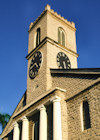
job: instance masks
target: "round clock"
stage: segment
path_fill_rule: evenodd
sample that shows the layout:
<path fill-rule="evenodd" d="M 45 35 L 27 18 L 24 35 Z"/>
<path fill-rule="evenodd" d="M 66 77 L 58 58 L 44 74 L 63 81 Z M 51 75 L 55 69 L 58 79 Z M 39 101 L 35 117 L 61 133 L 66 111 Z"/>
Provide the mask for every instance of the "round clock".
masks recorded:
<path fill-rule="evenodd" d="M 32 59 L 31 62 L 29 69 L 29 76 L 31 79 L 35 78 L 35 77 L 38 73 L 38 71 L 41 65 L 42 60 L 42 56 L 41 52 L 37 51 L 39 52 L 37 52 L 34 54 Z"/>
<path fill-rule="evenodd" d="M 61 52 L 60 51 L 57 55 L 57 63 L 59 67 L 59 68 L 64 69 L 70 69 L 71 67 L 70 61 L 68 57 L 65 53 Z"/>

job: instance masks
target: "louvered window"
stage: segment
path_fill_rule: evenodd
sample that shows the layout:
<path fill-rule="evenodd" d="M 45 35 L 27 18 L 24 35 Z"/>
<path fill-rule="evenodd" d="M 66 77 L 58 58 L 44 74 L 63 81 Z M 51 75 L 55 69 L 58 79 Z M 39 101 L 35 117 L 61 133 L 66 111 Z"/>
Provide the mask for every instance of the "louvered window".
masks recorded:
<path fill-rule="evenodd" d="M 58 28 L 58 43 L 64 46 L 65 46 L 65 33 L 63 29 L 62 28 Z"/>

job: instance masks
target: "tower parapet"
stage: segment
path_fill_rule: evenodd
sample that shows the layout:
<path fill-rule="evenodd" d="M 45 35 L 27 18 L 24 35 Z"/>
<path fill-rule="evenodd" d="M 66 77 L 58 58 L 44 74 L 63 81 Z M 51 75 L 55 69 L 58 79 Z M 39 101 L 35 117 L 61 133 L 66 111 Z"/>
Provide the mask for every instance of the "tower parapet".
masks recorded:
<path fill-rule="evenodd" d="M 31 27 L 35 27 L 34 26 L 39 20 L 47 11 L 54 15 L 55 17 L 61 20 L 69 26 L 73 28 L 75 30 L 76 30 L 75 25 L 75 23 L 73 22 L 71 22 L 66 19 L 52 9 L 51 9 L 50 5 L 47 4 L 45 7 L 45 9 L 37 19 L 33 22 L 32 21 L 29 27 L 29 31 L 33 28 Z"/>

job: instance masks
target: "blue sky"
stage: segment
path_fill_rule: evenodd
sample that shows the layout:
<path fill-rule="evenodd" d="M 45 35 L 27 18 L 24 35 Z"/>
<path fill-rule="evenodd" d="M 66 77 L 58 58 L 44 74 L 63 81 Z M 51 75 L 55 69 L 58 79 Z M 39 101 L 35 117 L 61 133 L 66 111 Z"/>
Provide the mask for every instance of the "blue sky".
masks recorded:
<path fill-rule="evenodd" d="M 73 21 L 76 23 L 76 27 L 77 31 L 76 30 L 77 51 L 79 55 L 80 55 L 78 59 L 78 67 L 81 68 L 87 68 L 100 67 L 100 54 L 99 56 L 100 50 L 100 0 L 0 0 L 0 112 L 5 113 L 5 112 L 10 114 L 10 116 L 13 112 L 20 99 L 24 93 L 27 87 L 27 61 L 25 57 L 26 57 L 28 50 L 28 34 L 29 24 L 35 20 L 41 13 L 44 9 L 46 5 L 46 4 L 50 4 L 52 9 L 63 16 L 64 17 L 69 21 Z"/>

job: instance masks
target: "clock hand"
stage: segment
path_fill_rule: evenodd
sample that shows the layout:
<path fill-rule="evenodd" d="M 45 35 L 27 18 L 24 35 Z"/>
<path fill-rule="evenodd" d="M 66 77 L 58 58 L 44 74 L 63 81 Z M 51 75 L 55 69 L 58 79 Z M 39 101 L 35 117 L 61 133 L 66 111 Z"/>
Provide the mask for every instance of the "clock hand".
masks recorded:
<path fill-rule="evenodd" d="M 37 63 L 35 63 L 36 67 L 38 67 Z"/>
<path fill-rule="evenodd" d="M 30 70 L 32 70 L 34 66 L 38 67 L 37 63 L 35 62 L 30 68 Z"/>
<path fill-rule="evenodd" d="M 33 64 L 31 67 L 30 65 L 30 70 L 32 70 L 34 66 Z"/>
<path fill-rule="evenodd" d="M 66 65 L 64 60 L 63 63 L 64 67 L 66 70 Z"/>

